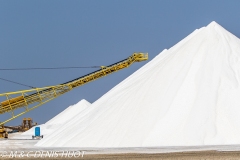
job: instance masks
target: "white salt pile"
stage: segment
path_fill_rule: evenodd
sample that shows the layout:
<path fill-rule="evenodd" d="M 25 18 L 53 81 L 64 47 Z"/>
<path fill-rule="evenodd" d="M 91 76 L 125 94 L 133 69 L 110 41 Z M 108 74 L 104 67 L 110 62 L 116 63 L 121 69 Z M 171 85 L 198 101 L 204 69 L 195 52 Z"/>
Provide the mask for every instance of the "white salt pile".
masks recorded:
<path fill-rule="evenodd" d="M 112 89 L 91 105 L 90 109 L 82 112 L 80 116 L 76 116 L 65 125 L 57 131 L 47 136 L 36 144 L 39 146 L 62 147 L 138 147 L 161 146 L 184 146 L 207 145 L 240 144 L 240 40 L 215 22 L 211 22 L 208 26 L 195 31 L 170 49 L 162 52 L 151 61 Z"/>
<path fill-rule="evenodd" d="M 83 99 L 76 104 L 72 106 L 70 106 L 60 113 L 50 120 L 44 124 L 40 125 L 39 126 L 41 130 L 41 135 L 43 135 L 45 136 L 49 134 L 58 128 L 65 125 L 69 120 L 76 116 L 78 116 L 85 110 L 90 107 L 91 104 L 87 101 L 84 99 Z M 21 137 L 17 137 L 20 138 L 32 138 L 32 134 L 33 136 L 35 132 L 35 127 L 34 127 L 29 130 L 21 134 Z"/>
<path fill-rule="evenodd" d="M 78 116 L 79 116 L 80 113 L 86 109 L 90 107 L 91 104 L 87 101 L 84 99 L 83 99 L 76 104 L 72 106 L 70 106 L 53 118 L 51 119 L 47 122 L 45 124 L 50 126 L 51 125 L 59 124 L 63 124 L 67 122 L 73 118 L 73 117 Z"/>

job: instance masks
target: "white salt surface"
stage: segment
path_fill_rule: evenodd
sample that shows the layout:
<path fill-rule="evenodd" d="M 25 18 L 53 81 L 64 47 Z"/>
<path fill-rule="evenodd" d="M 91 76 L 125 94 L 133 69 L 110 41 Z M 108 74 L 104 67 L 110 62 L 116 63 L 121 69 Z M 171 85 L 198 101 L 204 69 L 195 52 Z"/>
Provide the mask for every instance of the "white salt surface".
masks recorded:
<path fill-rule="evenodd" d="M 80 116 L 75 117 L 55 132 L 48 135 L 37 143 L 36 146 L 49 147 L 98 147 L 103 148 L 173 146 L 221 145 L 236 144 L 240 144 L 240 54 L 240 40 L 215 22 L 212 22 L 206 27 L 196 30 L 169 50 L 165 50 L 148 63 L 112 89 L 91 105 L 90 109 L 82 111 Z"/>
<path fill-rule="evenodd" d="M 65 125 L 69 120 L 76 116 L 78 116 L 85 110 L 90 107 L 91 104 L 87 101 L 84 99 L 80 101 L 77 104 L 70 106 L 60 113 L 44 124 L 38 125 L 40 128 L 41 135 L 43 135 L 45 136 L 56 130 L 60 127 Z M 33 137 L 31 136 L 35 134 L 35 127 L 34 127 L 29 130 L 21 134 L 22 135 L 17 134 L 11 137 L 11 138 L 25 139 L 29 139 Z"/>

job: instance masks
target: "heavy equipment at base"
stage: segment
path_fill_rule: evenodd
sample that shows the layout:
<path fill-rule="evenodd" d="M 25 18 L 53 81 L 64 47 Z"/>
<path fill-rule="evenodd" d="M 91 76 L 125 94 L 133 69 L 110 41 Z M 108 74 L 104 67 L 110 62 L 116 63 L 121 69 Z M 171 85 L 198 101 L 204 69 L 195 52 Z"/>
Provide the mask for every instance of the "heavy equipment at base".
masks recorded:
<path fill-rule="evenodd" d="M 8 133 L 6 129 L 5 129 L 3 125 L 1 126 L 0 127 L 0 138 L 8 138 Z"/>
<path fill-rule="evenodd" d="M 0 102 L 0 114 L 3 114 L 7 112 L 11 113 L 11 118 L 8 119 L 2 122 L 0 122 L 0 126 L 2 126 L 2 131 L 0 128 L 0 134 L 5 135 L 4 129 L 3 125 L 8 122 L 34 109 L 46 103 L 75 88 L 108 75 L 112 73 L 128 67 L 135 62 L 139 62 L 143 61 L 148 60 L 148 54 L 146 53 L 134 53 L 134 54 L 127 58 L 123 60 L 108 66 L 102 66 L 101 69 L 100 69 L 96 71 L 59 85 L 51 86 L 40 88 L 35 88 L 28 90 L 24 90 L 13 92 L 4 93 L 0 94 L 0 97 L 5 97 L 4 101 Z M 13 112 L 20 109 L 25 109 L 19 113 L 16 114 Z"/>
<path fill-rule="evenodd" d="M 0 128 L 0 138 L 8 138 L 8 135 L 12 133 L 19 132 L 24 132 L 28 130 L 37 125 L 37 123 L 33 123 L 33 122 L 32 118 L 23 118 L 22 123 L 21 125 L 17 126 L 3 126 L 3 124 Z"/>
<path fill-rule="evenodd" d="M 24 132 L 28 130 L 37 125 L 37 123 L 33 123 L 33 122 L 32 118 L 23 118 L 22 123 L 21 125 L 15 126 L 5 126 L 3 127 L 9 129 L 13 132 Z M 10 130 L 9 133 L 11 133 Z"/>

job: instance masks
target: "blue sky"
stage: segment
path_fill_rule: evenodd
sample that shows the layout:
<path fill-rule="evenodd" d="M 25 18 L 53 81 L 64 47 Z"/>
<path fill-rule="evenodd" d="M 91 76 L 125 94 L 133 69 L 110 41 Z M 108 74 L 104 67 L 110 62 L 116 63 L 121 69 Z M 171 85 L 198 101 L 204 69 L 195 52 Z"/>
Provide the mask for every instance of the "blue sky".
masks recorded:
<path fill-rule="evenodd" d="M 55 0 L 23 1 L 13 0 L 6 1 L 0 0 L 0 68 L 46 67 L 108 65 L 126 58 L 134 52 L 148 52 L 150 60 L 160 53 L 163 49 L 171 47 L 196 29 L 208 25 L 211 21 L 215 21 L 240 38 L 240 9 L 239 11 L 240 1 L 236 0 L 203 0 L 199 1 L 189 0 L 101 0 L 87 0 L 71 1 Z M 23 117 L 32 117 L 35 122 L 44 123 L 67 107 L 76 103 L 82 99 L 85 99 L 92 103 L 147 62 L 142 62 L 133 65 L 133 66 L 78 88 L 40 107 L 9 123 L 15 125 L 20 124 Z M 78 77 L 93 71 L 95 69 L 73 69 L 75 70 L 31 71 L 0 71 L 0 78 L 4 78 L 37 87 L 41 87 L 59 84 Z M 27 89 L 27 87 L 0 81 L 0 93 Z M 4 119 L 6 115 L 1 115 L 0 120 Z"/>

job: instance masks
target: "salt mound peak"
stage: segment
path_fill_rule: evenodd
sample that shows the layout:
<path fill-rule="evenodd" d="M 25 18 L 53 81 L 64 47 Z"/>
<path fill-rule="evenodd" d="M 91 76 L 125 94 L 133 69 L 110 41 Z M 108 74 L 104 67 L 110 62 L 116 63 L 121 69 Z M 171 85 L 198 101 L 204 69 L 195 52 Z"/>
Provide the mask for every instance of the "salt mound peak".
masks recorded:
<path fill-rule="evenodd" d="M 217 22 L 213 21 L 206 26 L 209 27 L 220 26 Z M 221 27 L 222 27 L 222 26 L 221 25 Z"/>
<path fill-rule="evenodd" d="M 81 113 L 63 127 L 37 143 L 37 146 L 48 147 L 98 147 L 102 148 L 125 147 L 144 147 L 167 146 L 182 146 L 215 145 L 240 144 L 240 82 L 240 40 L 226 30 L 221 28 L 216 22 L 212 22 L 207 27 L 203 27 L 195 31 L 168 50 L 165 50 L 148 63 L 116 86 L 91 105 L 88 110 Z"/>
<path fill-rule="evenodd" d="M 85 109 L 89 107 L 91 105 L 87 100 L 83 99 L 81 100 L 76 104 L 71 106 L 70 106 L 63 111 L 47 122 L 44 124 L 54 124 L 66 122 L 81 112 Z"/>
<path fill-rule="evenodd" d="M 213 21 L 209 24 L 208 24 L 206 28 L 211 30 L 212 34 L 214 32 L 218 32 L 218 34 L 224 33 L 227 32 L 227 33 L 233 35 L 224 28 L 216 22 L 214 21 Z"/>
<path fill-rule="evenodd" d="M 80 100 L 77 104 L 82 104 L 80 103 L 91 105 L 91 103 L 84 99 Z"/>

